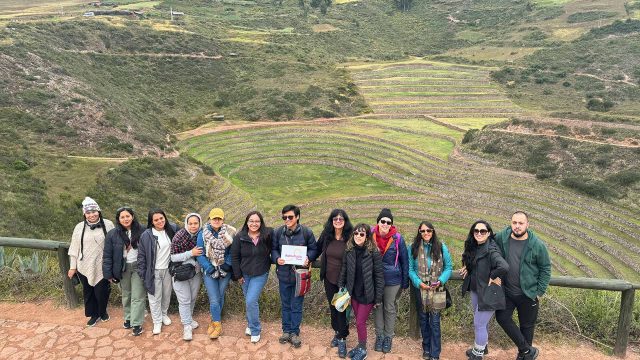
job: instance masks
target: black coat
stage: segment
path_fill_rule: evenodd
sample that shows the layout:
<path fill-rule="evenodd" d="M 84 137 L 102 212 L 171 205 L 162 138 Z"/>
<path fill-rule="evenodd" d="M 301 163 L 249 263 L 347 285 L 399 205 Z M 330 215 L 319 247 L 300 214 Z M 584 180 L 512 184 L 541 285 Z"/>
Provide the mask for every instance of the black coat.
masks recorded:
<path fill-rule="evenodd" d="M 137 265 L 137 273 L 143 281 L 143 284 L 146 290 L 150 294 L 155 294 L 155 282 L 154 284 L 155 277 L 156 251 L 158 238 L 152 232 L 153 229 L 149 228 L 143 232 L 140 238 L 138 250 Z M 169 223 L 169 225 L 176 234 L 179 229 L 177 225 L 173 223 Z"/>
<path fill-rule="evenodd" d="M 235 236 L 231 246 L 231 259 L 234 276 L 237 280 L 245 275 L 256 276 L 264 274 L 270 270 L 271 264 L 271 248 L 270 244 L 273 233 L 270 228 L 266 239 L 259 239 L 258 245 L 254 245 L 252 240 L 247 232 L 240 232 Z"/>
<path fill-rule="evenodd" d="M 474 265 L 464 264 L 470 271 L 465 278 L 461 289 L 463 295 L 470 290 L 472 281 L 475 281 L 475 285 L 478 296 L 478 309 L 482 311 L 503 310 L 491 305 L 483 297 L 485 290 L 488 286 L 489 278 L 493 279 L 500 277 L 504 283 L 509 266 L 505 259 L 502 256 L 497 244 L 491 239 L 483 246 L 479 246 L 476 253 L 475 258 Z"/>
<path fill-rule="evenodd" d="M 116 227 L 108 232 L 105 241 L 103 255 L 103 263 L 102 268 L 104 279 L 112 279 L 122 280 L 123 256 L 125 246 L 121 231 Z"/>
<path fill-rule="evenodd" d="M 362 262 L 362 271 L 364 279 L 364 284 L 365 296 L 367 303 L 382 304 L 383 297 L 384 285 L 385 285 L 382 259 L 380 253 L 376 251 L 371 252 L 367 250 L 363 253 Z M 353 248 L 345 252 L 341 269 L 341 272 L 338 283 L 339 288 L 345 287 L 350 294 L 353 294 L 356 270 L 356 252 Z"/>

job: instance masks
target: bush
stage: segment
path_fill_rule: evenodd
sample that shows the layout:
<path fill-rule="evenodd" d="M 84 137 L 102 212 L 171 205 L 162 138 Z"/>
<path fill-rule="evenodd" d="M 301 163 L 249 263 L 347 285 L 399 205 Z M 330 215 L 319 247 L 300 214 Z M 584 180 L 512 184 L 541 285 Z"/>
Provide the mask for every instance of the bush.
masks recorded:
<path fill-rule="evenodd" d="M 636 183 L 640 182 L 640 169 L 635 168 L 633 169 L 629 169 L 618 172 L 607 177 L 607 182 L 615 184 L 621 186 L 630 186 Z"/>
<path fill-rule="evenodd" d="M 463 144 L 469 143 L 469 142 L 473 141 L 474 137 L 478 132 L 480 130 L 476 129 L 469 129 L 465 134 L 461 142 Z"/>
<path fill-rule="evenodd" d="M 602 181 L 596 179 L 592 179 L 582 176 L 571 176 L 561 180 L 561 184 L 565 186 L 573 189 L 584 194 L 598 198 L 604 199 L 617 197 L 618 194 L 613 190 L 612 190 L 608 184 Z"/>
<path fill-rule="evenodd" d="M 610 110 L 615 104 L 611 101 L 598 98 L 591 98 L 593 99 L 589 99 L 586 105 L 587 109 L 591 111 L 606 112 Z"/>

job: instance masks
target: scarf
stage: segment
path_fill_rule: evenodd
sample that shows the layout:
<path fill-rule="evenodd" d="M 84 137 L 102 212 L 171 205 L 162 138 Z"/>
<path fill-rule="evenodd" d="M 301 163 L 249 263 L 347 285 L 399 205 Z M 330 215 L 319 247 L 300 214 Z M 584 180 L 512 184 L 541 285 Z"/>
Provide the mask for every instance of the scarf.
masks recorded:
<path fill-rule="evenodd" d="M 176 233 L 173 238 L 171 244 L 171 254 L 180 254 L 192 250 L 196 245 L 197 235 L 191 234 L 185 229 L 183 228 Z"/>
<path fill-rule="evenodd" d="M 430 255 L 426 252 L 424 243 L 422 243 L 418 250 L 418 274 L 422 282 L 423 282 L 429 285 L 433 282 L 436 282 L 442 273 L 443 269 L 443 255 L 435 262 L 429 257 Z M 428 306 L 430 303 L 427 298 L 432 297 L 436 289 L 420 289 L 421 295 L 422 303 L 425 308 L 425 311 L 429 311 Z M 431 260 L 431 264 L 429 264 L 429 260 Z"/>
<path fill-rule="evenodd" d="M 394 236 L 397 232 L 397 228 L 392 225 L 388 233 L 384 236 L 380 235 L 378 224 L 373 229 L 374 238 L 377 246 L 381 254 L 384 255 L 393 242 L 394 240 Z"/>
<path fill-rule="evenodd" d="M 230 246 L 232 242 L 232 235 L 227 232 L 227 225 L 224 223 L 218 232 L 214 231 L 210 224 L 207 224 L 203 230 L 203 235 L 205 251 L 206 256 L 215 267 L 224 264 L 224 257 L 226 248 Z"/>

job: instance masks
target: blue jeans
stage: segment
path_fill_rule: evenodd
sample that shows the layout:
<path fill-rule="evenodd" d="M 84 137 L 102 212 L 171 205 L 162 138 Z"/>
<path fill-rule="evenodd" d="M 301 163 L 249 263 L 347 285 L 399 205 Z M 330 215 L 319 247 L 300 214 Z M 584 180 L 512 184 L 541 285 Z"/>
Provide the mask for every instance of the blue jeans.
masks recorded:
<path fill-rule="evenodd" d="M 224 303 L 224 299 L 225 291 L 231 279 L 231 273 L 228 273 L 224 278 L 220 278 L 214 279 L 209 275 L 203 275 L 205 287 L 209 298 L 211 318 L 214 322 L 221 322 L 221 314 Z"/>
<path fill-rule="evenodd" d="M 440 316 L 440 312 L 424 312 L 419 288 L 414 288 L 416 295 L 416 299 L 417 311 L 422 338 L 423 351 L 428 352 L 432 358 L 439 358 L 441 351 L 441 335 Z"/>
<path fill-rule="evenodd" d="M 296 286 L 295 282 L 289 283 L 279 281 L 279 289 L 281 301 L 282 317 L 282 327 L 283 333 L 287 333 L 294 334 L 299 336 L 300 332 L 300 326 L 302 319 L 302 314 L 304 297 L 299 297 L 295 296 L 295 290 Z"/>
<path fill-rule="evenodd" d="M 242 285 L 242 290 L 245 298 L 246 308 L 246 315 L 248 326 L 251 331 L 251 335 L 254 336 L 260 335 L 261 331 L 261 325 L 259 317 L 259 299 L 263 289 L 268 279 L 269 271 L 264 274 L 255 276 L 243 275 L 244 282 Z"/>

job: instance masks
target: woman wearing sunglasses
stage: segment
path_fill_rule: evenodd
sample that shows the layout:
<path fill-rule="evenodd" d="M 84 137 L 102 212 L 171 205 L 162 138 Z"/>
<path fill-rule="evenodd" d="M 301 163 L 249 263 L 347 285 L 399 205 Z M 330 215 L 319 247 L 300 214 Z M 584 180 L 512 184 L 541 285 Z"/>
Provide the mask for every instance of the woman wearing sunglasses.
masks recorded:
<path fill-rule="evenodd" d="M 331 316 L 331 324 L 335 334 L 331 342 L 331 347 L 338 347 L 338 357 L 344 358 L 347 355 L 346 344 L 346 338 L 349 334 L 347 318 L 345 312 L 339 312 L 331 303 L 334 295 L 339 291 L 338 282 L 342 265 L 343 257 L 348 239 L 350 238 L 353 227 L 348 216 L 344 210 L 340 209 L 334 209 L 330 214 L 324 226 L 324 228 L 319 238 L 317 247 L 322 250 L 320 274 L 320 279 L 324 281 L 324 285 L 325 291 L 329 304 Z"/>
<path fill-rule="evenodd" d="M 471 294 L 471 302 L 474 313 L 474 326 L 475 342 L 472 349 L 467 350 L 466 354 L 470 360 L 481 360 L 488 352 L 487 348 L 489 323 L 496 310 L 504 309 L 504 291 L 487 291 L 489 286 L 493 284 L 501 286 L 501 278 L 507 275 L 509 267 L 494 240 L 494 234 L 490 224 L 480 219 L 472 225 L 465 241 L 462 263 L 466 270 L 462 290 L 463 296 L 468 290 Z"/>
<path fill-rule="evenodd" d="M 358 224 L 347 242 L 339 279 L 339 288 L 345 287 L 350 295 L 352 308 L 356 318 L 356 324 L 358 336 L 358 346 L 349 351 L 348 356 L 355 360 L 364 360 L 367 356 L 366 344 L 367 340 L 367 331 L 366 322 L 373 308 L 379 306 L 382 302 L 384 291 L 384 278 L 382 260 L 381 256 L 372 238 L 369 226 L 365 224 Z"/>
<path fill-rule="evenodd" d="M 122 294 L 122 301 L 124 313 L 124 319 L 123 328 L 128 329 L 132 328 L 132 336 L 139 336 L 143 331 L 142 327 L 144 319 L 146 292 L 142 280 L 137 272 L 138 243 L 141 235 L 145 230 L 139 222 L 133 209 L 129 207 L 122 207 L 116 210 L 116 228 L 109 231 L 105 242 L 103 258 L 103 276 L 111 283 L 120 283 Z"/>
<path fill-rule="evenodd" d="M 419 225 L 417 233 L 411 246 L 408 251 L 409 263 L 409 276 L 413 285 L 416 296 L 416 303 L 422 337 L 423 359 L 432 360 L 440 359 L 441 346 L 440 310 L 431 309 L 427 301 L 427 297 L 447 282 L 451 275 L 452 269 L 452 262 L 447 246 L 439 240 L 434 227 L 430 222 L 424 221 Z"/>
<path fill-rule="evenodd" d="M 394 335 L 395 323 L 397 315 L 397 302 L 400 295 L 400 290 L 408 288 L 409 284 L 407 251 L 405 242 L 402 236 L 398 233 L 397 229 L 393 224 L 393 215 L 389 209 L 383 208 L 378 216 L 376 225 L 372 230 L 373 239 L 379 250 L 382 255 L 385 283 L 382 306 L 376 308 L 375 313 L 375 324 L 376 338 L 374 348 L 375 351 L 387 353 L 391 352 L 392 344 L 392 339 Z"/>

